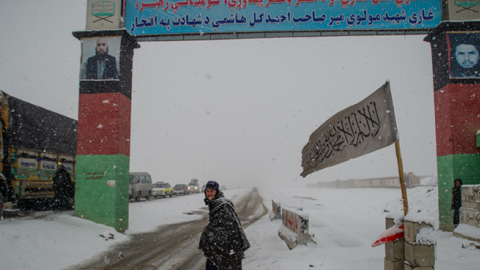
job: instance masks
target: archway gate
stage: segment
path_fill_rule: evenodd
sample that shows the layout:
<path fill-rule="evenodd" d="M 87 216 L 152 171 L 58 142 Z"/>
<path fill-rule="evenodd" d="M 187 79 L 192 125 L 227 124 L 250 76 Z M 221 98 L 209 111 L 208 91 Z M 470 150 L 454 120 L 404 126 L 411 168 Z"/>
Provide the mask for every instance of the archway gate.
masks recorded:
<path fill-rule="evenodd" d="M 432 45 L 432 53 L 442 49 L 441 61 L 433 54 L 435 82 L 442 79 L 442 86 L 438 89 L 460 82 L 448 77 L 444 70 L 436 67 L 439 63 L 443 64 L 448 57 L 448 46 L 439 46 L 437 36 L 447 36 L 445 31 L 430 31 L 435 28 L 450 29 L 440 21 L 452 18 L 460 20 L 477 19 L 478 15 L 469 11 L 478 7 L 457 11 L 455 3 L 449 4 L 452 8 L 442 9 L 441 0 L 418 1 L 414 0 L 225 0 L 108 0 L 87 0 L 87 17 L 86 30 L 72 33 L 82 44 L 82 53 L 79 92 L 79 108 L 77 142 L 75 216 L 110 226 L 121 232 L 128 228 L 129 174 L 132 72 L 134 49 L 140 48 L 138 41 L 162 41 L 297 37 L 360 35 L 393 35 L 430 34 L 426 41 L 437 40 Z M 476 79 L 460 79 L 472 87 L 472 91 L 476 91 Z M 476 30 L 480 28 L 473 22 L 470 30 Z M 460 91 L 457 86 L 453 86 L 454 91 Z M 455 29 L 462 28 L 458 24 Z"/>

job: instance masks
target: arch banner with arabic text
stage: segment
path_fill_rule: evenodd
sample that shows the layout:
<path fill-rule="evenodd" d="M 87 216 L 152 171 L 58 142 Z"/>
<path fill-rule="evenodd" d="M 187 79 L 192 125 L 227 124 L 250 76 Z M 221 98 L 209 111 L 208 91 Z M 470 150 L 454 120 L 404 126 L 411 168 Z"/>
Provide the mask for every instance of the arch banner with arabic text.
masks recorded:
<path fill-rule="evenodd" d="M 405 30 L 428 29 L 436 27 L 441 21 L 442 13 L 441 1 L 435 0 L 169 0 L 126 0 L 125 25 L 130 34 L 137 36 L 150 35 L 221 33 L 248 32 L 316 31 L 367 30 Z"/>

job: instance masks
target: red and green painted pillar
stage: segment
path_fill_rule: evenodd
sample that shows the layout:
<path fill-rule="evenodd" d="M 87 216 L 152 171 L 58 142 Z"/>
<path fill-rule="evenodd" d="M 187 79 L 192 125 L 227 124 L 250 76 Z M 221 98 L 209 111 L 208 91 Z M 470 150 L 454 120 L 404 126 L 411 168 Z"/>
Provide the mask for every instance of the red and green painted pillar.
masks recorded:
<path fill-rule="evenodd" d="M 452 188 L 454 184 L 454 179 L 460 178 L 464 184 L 480 184 L 480 151 L 477 133 L 480 129 L 480 74 L 476 77 L 464 77 L 460 74 L 455 72 L 455 60 L 456 44 L 467 43 L 479 43 L 474 45 L 480 49 L 480 42 L 476 42 L 480 36 L 480 22 L 443 22 L 428 35 L 424 40 L 431 43 L 432 53 L 434 84 L 434 93 L 438 181 L 439 226 L 441 230 L 451 231 L 455 228 L 453 224 L 453 212 L 451 208 L 452 196 Z"/>
<path fill-rule="evenodd" d="M 78 127 L 77 134 L 76 186 L 75 199 L 75 216 L 112 227 L 121 232 L 128 230 L 129 218 L 128 208 L 129 196 L 128 192 L 129 180 L 131 109 L 132 66 L 134 49 L 139 47 L 135 39 L 124 30 L 102 30 L 97 31 L 73 32 L 74 36 L 82 41 L 82 55 L 95 54 L 90 51 L 95 49 L 95 45 L 87 47 L 87 43 L 96 44 L 96 39 L 105 39 L 109 41 L 109 54 L 116 50 L 119 64 L 118 77 L 106 80 L 81 78 L 80 83 Z M 119 48 L 114 48 L 115 42 Z M 81 60 L 86 63 L 86 58 Z M 85 65 L 80 69 L 86 69 Z"/>

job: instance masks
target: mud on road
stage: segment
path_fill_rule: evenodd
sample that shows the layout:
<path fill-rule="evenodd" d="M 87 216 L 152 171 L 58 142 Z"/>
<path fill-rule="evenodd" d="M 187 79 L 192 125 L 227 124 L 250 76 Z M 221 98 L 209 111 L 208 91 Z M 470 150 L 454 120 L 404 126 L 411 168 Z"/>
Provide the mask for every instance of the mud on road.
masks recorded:
<path fill-rule="evenodd" d="M 204 269 L 205 265 L 205 259 L 202 252 L 198 248 L 198 244 L 200 236 L 204 228 L 208 223 L 208 210 L 205 206 L 204 210 L 194 213 L 202 215 L 202 219 L 184 223 L 166 225 L 159 227 L 156 231 L 145 233 L 140 233 L 131 235 L 131 240 L 118 245 L 112 250 L 103 253 L 84 264 L 72 266 L 68 269 L 125 269 L 151 270 L 155 269 L 170 270 L 190 270 Z M 268 212 L 260 195 L 256 192 L 251 192 L 243 197 L 235 204 L 235 208 L 244 229 L 258 220 Z"/>

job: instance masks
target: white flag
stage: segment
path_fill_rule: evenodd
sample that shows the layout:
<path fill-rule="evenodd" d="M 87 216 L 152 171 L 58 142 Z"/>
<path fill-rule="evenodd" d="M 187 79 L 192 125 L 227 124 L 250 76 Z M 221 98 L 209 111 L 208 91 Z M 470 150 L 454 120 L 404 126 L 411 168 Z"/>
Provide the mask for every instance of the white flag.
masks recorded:
<path fill-rule="evenodd" d="M 304 177 L 314 172 L 349 160 L 372 152 L 385 147 L 393 143 L 398 140 L 398 135 L 393 103 L 391 95 L 389 82 L 388 82 L 362 101 L 343 110 L 337 113 L 318 128 L 310 137 L 309 141 L 302 150 L 302 163 L 303 171 L 300 175 Z"/>

